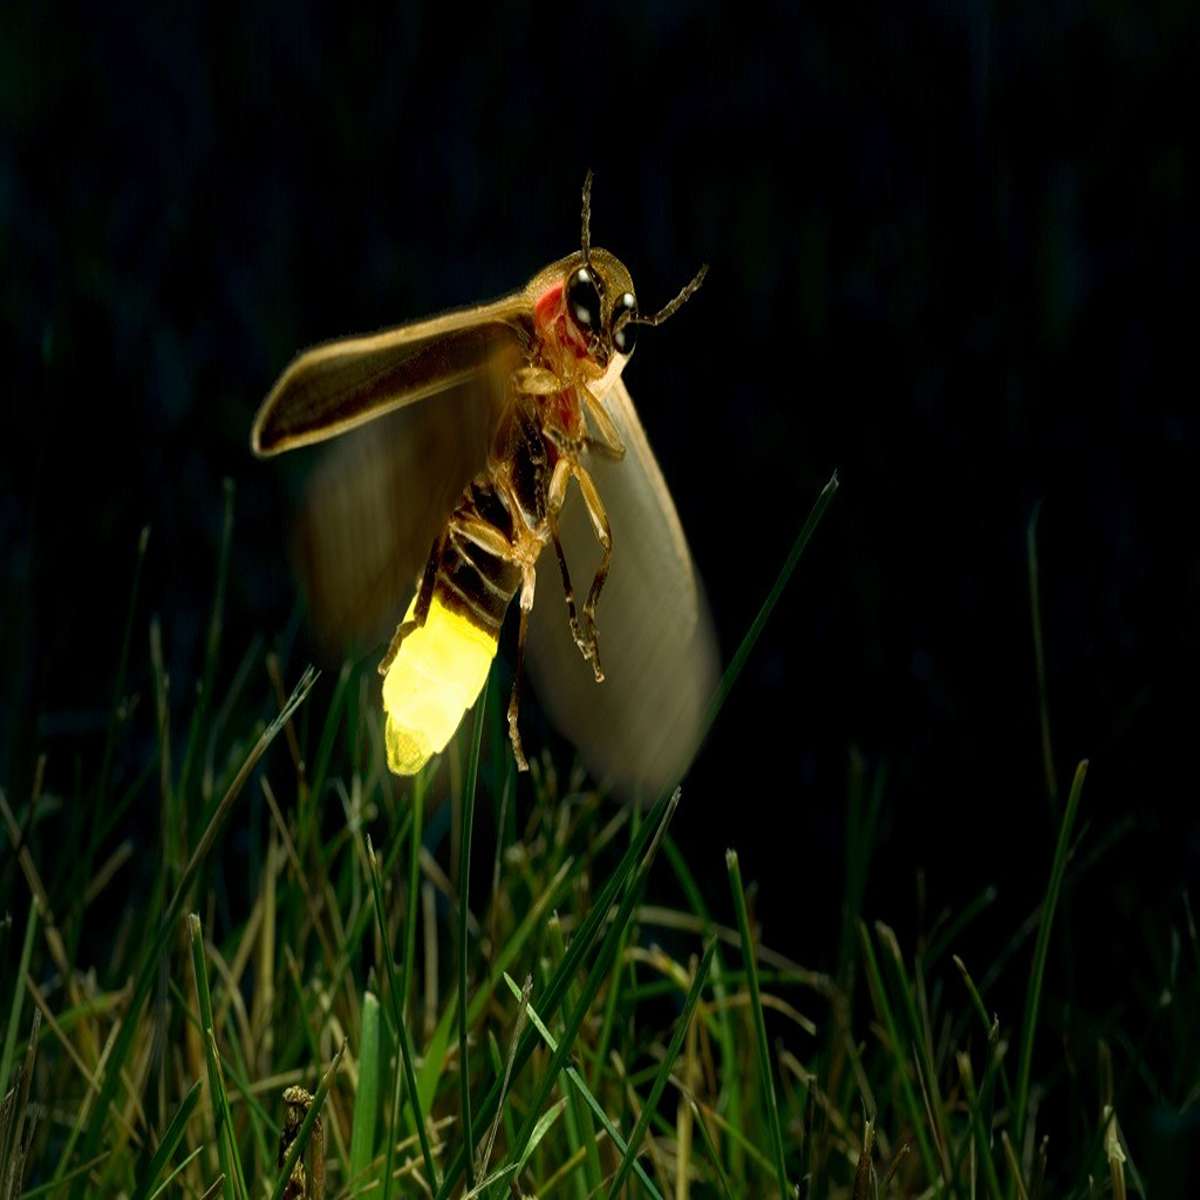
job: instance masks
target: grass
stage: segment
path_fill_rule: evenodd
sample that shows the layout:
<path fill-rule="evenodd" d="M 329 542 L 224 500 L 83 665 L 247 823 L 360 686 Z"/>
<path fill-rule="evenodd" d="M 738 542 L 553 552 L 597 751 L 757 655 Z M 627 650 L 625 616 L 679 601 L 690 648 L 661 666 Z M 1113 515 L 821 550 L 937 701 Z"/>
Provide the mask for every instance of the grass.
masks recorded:
<path fill-rule="evenodd" d="M 103 752 L 80 772 L 43 762 L 28 796 L 6 795 L 0 892 L 0 1200 L 29 1196 L 349 1197 L 731 1198 L 754 1197 L 1087 1197 L 1146 1193 L 1121 1117 L 1151 1102 L 1185 1124 L 1200 1104 L 1200 1044 L 1187 1014 L 1200 1010 L 1200 947 L 1186 894 L 1172 920 L 1161 968 L 1172 999 L 1135 1021 L 1126 992 L 1115 997 L 1124 1025 L 1064 1015 L 1065 1001 L 1047 991 L 1062 904 L 1095 860 L 1075 827 L 1086 802 L 1080 765 L 1053 843 L 1030 851 L 1046 877 L 1043 903 L 994 964 L 976 963 L 976 920 L 995 906 L 989 888 L 909 947 L 864 908 L 887 776 L 853 758 L 846 807 L 847 842 L 839 958 L 818 972 L 782 956 L 770 942 L 797 914 L 757 913 L 735 849 L 727 856 L 728 892 L 700 887 L 720 863 L 691 862 L 683 850 L 689 783 L 645 809 L 620 806 L 542 760 L 530 783 L 512 775 L 498 706 L 482 701 L 442 760 L 405 785 L 386 774 L 371 665 L 344 669 L 326 691 L 257 644 L 231 656 L 221 634 L 234 524 L 231 490 L 197 689 L 167 686 L 160 626 L 150 623 L 149 654 L 139 657 L 139 581 L 148 538 L 138 542 L 127 632 L 113 659 L 118 682 Z M 1044 1114 L 1077 1092 L 1054 1046 L 1070 1035 L 1103 1064 L 1065 1142 L 1046 1146 Z M 830 481 L 724 678 L 709 717 L 715 723 L 836 488 Z M 125 679 L 149 678 L 148 737 L 139 737 Z M 1005 974 L 1028 977 L 1024 1010 L 993 1012 Z M 148 812 L 157 785 L 158 832 L 130 834 L 132 814 Z M 1153 1061 L 1136 1054 L 1128 1027 L 1168 1048 Z"/>

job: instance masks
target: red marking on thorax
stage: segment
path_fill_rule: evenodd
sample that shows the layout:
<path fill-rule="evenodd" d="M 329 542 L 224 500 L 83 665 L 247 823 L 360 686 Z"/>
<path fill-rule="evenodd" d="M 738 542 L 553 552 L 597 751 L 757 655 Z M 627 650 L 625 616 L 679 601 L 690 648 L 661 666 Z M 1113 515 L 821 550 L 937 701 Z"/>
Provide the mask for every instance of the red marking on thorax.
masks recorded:
<path fill-rule="evenodd" d="M 562 301 L 563 284 L 555 284 L 539 297 L 534 306 L 534 321 L 537 332 L 543 340 L 552 340 L 558 347 L 570 350 L 577 359 L 587 357 L 587 346 L 567 318 Z"/>
<path fill-rule="evenodd" d="M 559 315 L 563 288 L 559 283 L 550 288 L 536 301 L 534 309 L 535 324 L 539 331 L 544 333 L 553 322 L 555 317 Z"/>

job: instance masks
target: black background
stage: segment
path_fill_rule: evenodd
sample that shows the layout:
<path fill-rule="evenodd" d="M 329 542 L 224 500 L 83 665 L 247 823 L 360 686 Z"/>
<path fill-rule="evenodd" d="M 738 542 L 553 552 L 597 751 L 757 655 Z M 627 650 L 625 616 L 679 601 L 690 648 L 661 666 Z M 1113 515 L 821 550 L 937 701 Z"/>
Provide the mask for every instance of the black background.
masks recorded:
<path fill-rule="evenodd" d="M 664 330 L 644 334 L 626 378 L 681 510 L 728 656 L 751 620 L 820 488 L 836 467 L 843 486 L 692 774 L 675 830 L 726 916 L 721 850 L 735 844 L 759 892 L 765 940 L 816 966 L 830 966 L 838 929 L 847 769 L 852 746 L 886 775 L 883 830 L 866 904 L 910 941 L 918 926 L 917 872 L 924 872 L 928 915 L 997 883 L 1000 898 L 976 933 L 985 961 L 1030 912 L 1044 889 L 1055 834 L 1042 771 L 1025 534 L 1037 505 L 1049 702 L 1060 791 L 1086 755 L 1085 846 L 1117 839 L 1078 885 L 1050 978 L 1103 1012 L 1139 975 L 1158 988 L 1152 944 L 1181 914 L 1180 892 L 1200 862 L 1194 767 L 1200 566 L 1195 534 L 1197 189 L 1194 118 L 1184 98 L 1195 69 L 1196 8 L 1188 3 L 1000 6 L 979 2 L 798 13 L 599 3 L 568 19 L 558 5 L 471 12 L 449 5 L 263 6 L 253 16 L 200 5 L 174 12 L 110 8 L 101 22 L 54 3 L 5 6 L 0 44 L 0 282 L 5 360 L 0 526 L 3 542 L 0 778 L 18 793 L 44 750 L 52 786 L 66 791 L 103 736 L 138 530 L 152 525 L 144 606 L 160 614 L 173 679 L 199 674 L 220 526 L 222 476 L 238 485 L 223 677 L 255 633 L 279 638 L 296 609 L 283 543 L 298 481 L 289 463 L 256 464 L 246 448 L 250 417 L 275 375 L 299 347 L 503 293 L 576 245 L 582 174 L 595 168 L 593 237 L 628 263 L 646 307 L 669 297 L 703 260 L 712 266 L 703 292 Z M 139 617 L 133 686 L 146 689 L 145 612 Z M 1009 971 L 1013 1021 L 1025 976 Z M 153 745 L 148 702 L 138 735 Z"/>

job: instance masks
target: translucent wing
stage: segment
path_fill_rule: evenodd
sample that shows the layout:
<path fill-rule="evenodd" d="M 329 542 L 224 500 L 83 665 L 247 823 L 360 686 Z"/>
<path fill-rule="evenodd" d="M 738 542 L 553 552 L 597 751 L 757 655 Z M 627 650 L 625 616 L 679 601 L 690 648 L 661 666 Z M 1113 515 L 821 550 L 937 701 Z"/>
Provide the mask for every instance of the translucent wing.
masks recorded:
<path fill-rule="evenodd" d="M 330 658 L 366 650 L 390 639 L 431 548 L 468 482 L 485 468 L 488 449 L 505 398 L 508 378 L 520 359 L 520 346 L 500 343 L 487 362 L 464 381 L 439 387 L 440 394 L 422 403 L 408 403 L 341 437 L 323 453 L 310 478 L 296 530 L 294 554 L 307 596 L 311 626 Z"/>
<path fill-rule="evenodd" d="M 252 428 L 251 445 L 256 455 L 267 456 L 345 433 L 320 461 L 311 476 L 294 543 L 296 562 L 305 583 L 313 629 L 331 657 L 363 649 L 389 638 L 431 546 L 467 482 L 482 469 L 509 375 L 523 359 L 529 332 L 531 301 L 524 291 L 494 303 L 467 308 L 373 335 L 328 342 L 302 353 L 288 366 L 262 405 Z"/>
<path fill-rule="evenodd" d="M 251 433 L 252 451 L 263 457 L 332 437 L 395 409 L 476 380 L 491 371 L 496 358 L 517 355 L 528 340 L 530 301 L 524 291 L 499 301 L 457 311 L 376 334 L 328 342 L 301 353 L 283 373 L 258 411 Z"/>
<path fill-rule="evenodd" d="M 531 673 L 539 700 L 560 730 L 575 744 L 594 775 L 604 783 L 650 798 L 682 777 L 699 747 L 705 710 L 718 680 L 718 655 L 711 621 L 678 515 L 626 388 L 618 377 L 603 400 L 628 450 L 622 462 L 591 459 L 588 466 L 610 518 L 613 540 L 612 569 L 596 610 L 600 652 L 606 678 L 598 685 L 570 636 L 562 586 L 552 553 L 544 554 L 538 570 L 537 593 L 529 630 Z M 572 487 L 559 527 L 577 595 L 585 594 L 598 558 L 595 538 L 578 491 Z"/>

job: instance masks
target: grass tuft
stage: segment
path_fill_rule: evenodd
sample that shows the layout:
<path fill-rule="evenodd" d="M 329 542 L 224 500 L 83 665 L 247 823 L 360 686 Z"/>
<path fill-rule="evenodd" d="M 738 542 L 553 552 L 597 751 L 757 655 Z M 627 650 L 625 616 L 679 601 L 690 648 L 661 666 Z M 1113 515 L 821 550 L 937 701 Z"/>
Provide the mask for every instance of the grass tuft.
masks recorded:
<path fill-rule="evenodd" d="M 192 681 L 167 679 L 162 625 L 143 637 L 140 542 L 104 746 L 48 750 L 30 794 L 0 802 L 12 870 L 0 875 L 0 921 L 0 1197 L 120 1195 L 310 1200 L 376 1196 L 703 1199 L 757 1197 L 1122 1197 L 1151 1190 L 1138 1142 L 1152 1119 L 1186 1131 L 1200 1103 L 1200 1041 L 1190 1015 L 1200 1008 L 1200 940 L 1184 893 L 1164 931 L 1149 930 L 1154 984 L 1095 1013 L 1055 995 L 1050 953 L 1073 916 L 1068 898 L 1116 835 L 1106 832 L 1073 857 L 1084 763 L 1061 814 L 1047 887 L 1035 914 L 998 953 L 983 931 L 1002 906 L 985 879 L 960 908 L 907 938 L 907 911 L 881 910 L 870 886 L 886 812 L 886 772 L 851 758 L 842 897 L 828 906 L 831 963 L 806 968 L 777 949 L 795 914 L 749 910 L 754 885 L 731 850 L 725 892 L 714 863 L 688 857 L 677 788 L 643 811 L 598 794 L 579 772 L 546 758 L 530 776 L 515 776 L 493 687 L 441 761 L 408 782 L 385 771 L 373 663 L 348 664 L 322 692 L 310 670 L 284 699 L 287 656 L 256 639 L 229 652 L 223 630 L 235 566 L 231 489 L 210 616 Z M 711 700 L 712 729 L 836 490 L 836 476 L 821 494 Z M 473 856 L 485 863 L 491 887 L 471 889 Z M 136 705 L 125 689 L 141 679 L 149 699 Z M 712 785 L 699 773 L 686 786 L 700 796 Z M 63 864 L 63 844 L 83 851 Z"/>

